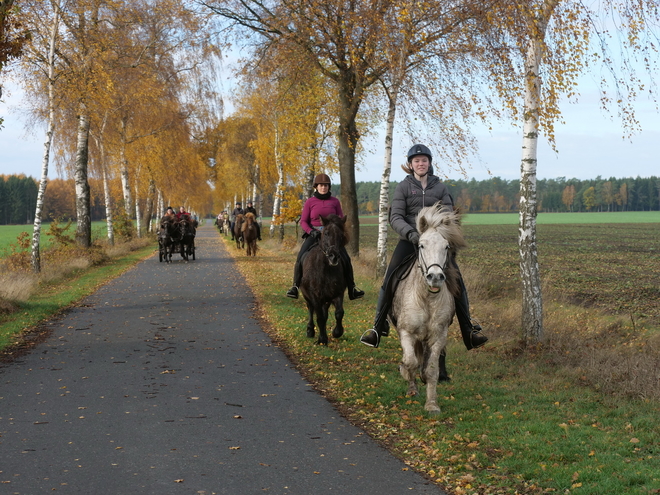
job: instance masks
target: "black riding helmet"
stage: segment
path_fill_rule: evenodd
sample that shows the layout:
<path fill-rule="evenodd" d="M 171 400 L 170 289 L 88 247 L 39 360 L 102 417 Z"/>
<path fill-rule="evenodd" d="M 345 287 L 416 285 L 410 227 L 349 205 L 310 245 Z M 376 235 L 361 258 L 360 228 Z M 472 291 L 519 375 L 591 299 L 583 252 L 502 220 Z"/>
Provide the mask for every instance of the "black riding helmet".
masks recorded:
<path fill-rule="evenodd" d="M 432 176 L 434 172 L 432 162 L 432 154 L 429 148 L 422 144 L 414 144 L 409 150 L 407 156 L 407 161 L 409 165 L 415 156 L 420 155 L 424 155 L 428 157 L 430 165 L 427 174 Z"/>
<path fill-rule="evenodd" d="M 407 155 L 407 160 L 409 164 L 415 156 L 420 155 L 426 155 L 432 164 L 432 154 L 430 150 L 427 146 L 420 144 L 416 144 L 410 148 Z"/>

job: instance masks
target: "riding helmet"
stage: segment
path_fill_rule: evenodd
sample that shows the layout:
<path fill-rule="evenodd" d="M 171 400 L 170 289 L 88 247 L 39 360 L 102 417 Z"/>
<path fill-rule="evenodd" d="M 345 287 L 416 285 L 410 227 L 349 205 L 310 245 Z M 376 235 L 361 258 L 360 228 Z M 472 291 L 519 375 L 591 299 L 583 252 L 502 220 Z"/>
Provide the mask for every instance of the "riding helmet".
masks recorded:
<path fill-rule="evenodd" d="M 413 157 L 419 155 L 426 155 L 431 163 L 432 161 L 432 154 L 430 150 L 427 146 L 420 144 L 416 144 L 410 148 L 407 155 L 407 160 L 409 164 L 412 161 Z"/>
<path fill-rule="evenodd" d="M 331 185 L 331 181 L 328 175 L 322 173 L 315 176 L 313 187 L 315 187 L 320 184 L 326 184 Z"/>

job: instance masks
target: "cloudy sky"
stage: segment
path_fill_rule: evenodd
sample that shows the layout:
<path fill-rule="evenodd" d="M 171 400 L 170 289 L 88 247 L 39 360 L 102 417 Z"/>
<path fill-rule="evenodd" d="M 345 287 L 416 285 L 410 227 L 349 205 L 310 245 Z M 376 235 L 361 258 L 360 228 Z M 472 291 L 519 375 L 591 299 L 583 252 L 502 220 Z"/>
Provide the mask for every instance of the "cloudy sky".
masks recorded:
<path fill-rule="evenodd" d="M 539 143 L 538 178 L 556 178 L 560 177 L 586 179 L 598 177 L 628 177 L 660 175 L 657 156 L 660 148 L 660 115 L 651 101 L 639 100 L 636 112 L 644 131 L 624 140 L 620 121 L 600 110 L 596 93 L 583 89 L 579 103 L 563 105 L 563 116 L 566 124 L 557 126 L 556 135 L 558 153 L 553 152 L 544 140 Z M 27 132 L 19 109 L 21 101 L 20 93 L 14 88 L 0 105 L 0 115 L 5 118 L 4 127 L 0 132 L 0 174 L 24 173 L 36 178 L 40 178 L 44 135 L 43 128 Z M 484 131 L 477 132 L 481 159 L 475 159 L 467 171 L 468 179 L 484 180 L 492 176 L 509 180 L 518 179 L 520 174 L 521 136 L 520 128 L 502 126 L 490 132 Z M 363 164 L 356 173 L 356 181 L 380 181 L 383 161 L 383 137 L 377 136 L 365 145 L 370 152 L 363 157 Z M 400 181 L 405 175 L 398 165 L 404 164 L 406 151 L 413 144 L 396 135 L 391 180 Z M 435 162 L 435 168 L 451 179 L 465 178 L 446 164 Z M 56 171 L 51 166 L 50 177 L 57 177 Z"/>

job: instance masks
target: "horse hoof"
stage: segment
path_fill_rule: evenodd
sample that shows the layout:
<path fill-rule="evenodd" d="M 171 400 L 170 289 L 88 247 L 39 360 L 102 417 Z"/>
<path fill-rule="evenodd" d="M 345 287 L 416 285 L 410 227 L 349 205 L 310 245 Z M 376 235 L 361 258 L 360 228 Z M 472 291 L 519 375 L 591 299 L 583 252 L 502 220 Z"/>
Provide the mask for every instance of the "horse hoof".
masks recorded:
<path fill-rule="evenodd" d="M 439 415 L 441 411 L 440 409 L 437 405 L 434 405 L 430 406 L 424 407 L 430 416 L 434 416 Z"/>
<path fill-rule="evenodd" d="M 337 339 L 343 336 L 344 332 L 344 329 L 335 327 L 334 329 L 333 327 L 332 333 L 333 337 Z"/>
<path fill-rule="evenodd" d="M 307 336 L 308 338 L 312 338 L 315 337 L 315 331 L 312 327 L 312 329 L 307 329 Z"/>
<path fill-rule="evenodd" d="M 326 340 L 325 342 L 320 340 L 317 340 L 316 344 L 319 345 L 321 345 L 328 346 L 328 342 Z"/>
<path fill-rule="evenodd" d="M 438 381 L 441 382 L 447 382 L 451 381 L 451 377 L 450 377 L 447 375 L 441 375 L 438 377 Z"/>

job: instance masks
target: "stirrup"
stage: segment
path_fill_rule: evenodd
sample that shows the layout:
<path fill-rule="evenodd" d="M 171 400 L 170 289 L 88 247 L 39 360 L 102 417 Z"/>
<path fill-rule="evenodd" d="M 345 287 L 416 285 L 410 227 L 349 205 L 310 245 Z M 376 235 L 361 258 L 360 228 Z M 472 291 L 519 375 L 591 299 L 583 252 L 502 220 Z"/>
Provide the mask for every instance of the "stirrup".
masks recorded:
<path fill-rule="evenodd" d="M 365 294 L 366 293 L 355 286 L 351 289 L 349 289 L 349 300 L 353 300 L 361 298 L 365 295 Z"/>
<path fill-rule="evenodd" d="M 372 328 L 364 332 L 360 338 L 360 342 L 368 346 L 376 348 L 379 346 L 380 338 L 376 330 Z"/>
<path fill-rule="evenodd" d="M 488 337 L 481 333 L 483 328 L 477 323 L 472 325 L 472 329 L 470 332 L 470 342 L 473 349 L 481 347 L 489 340 Z"/>
<path fill-rule="evenodd" d="M 298 291 L 298 287 L 294 285 L 287 291 L 286 296 L 294 299 L 298 299 L 299 294 Z"/>

